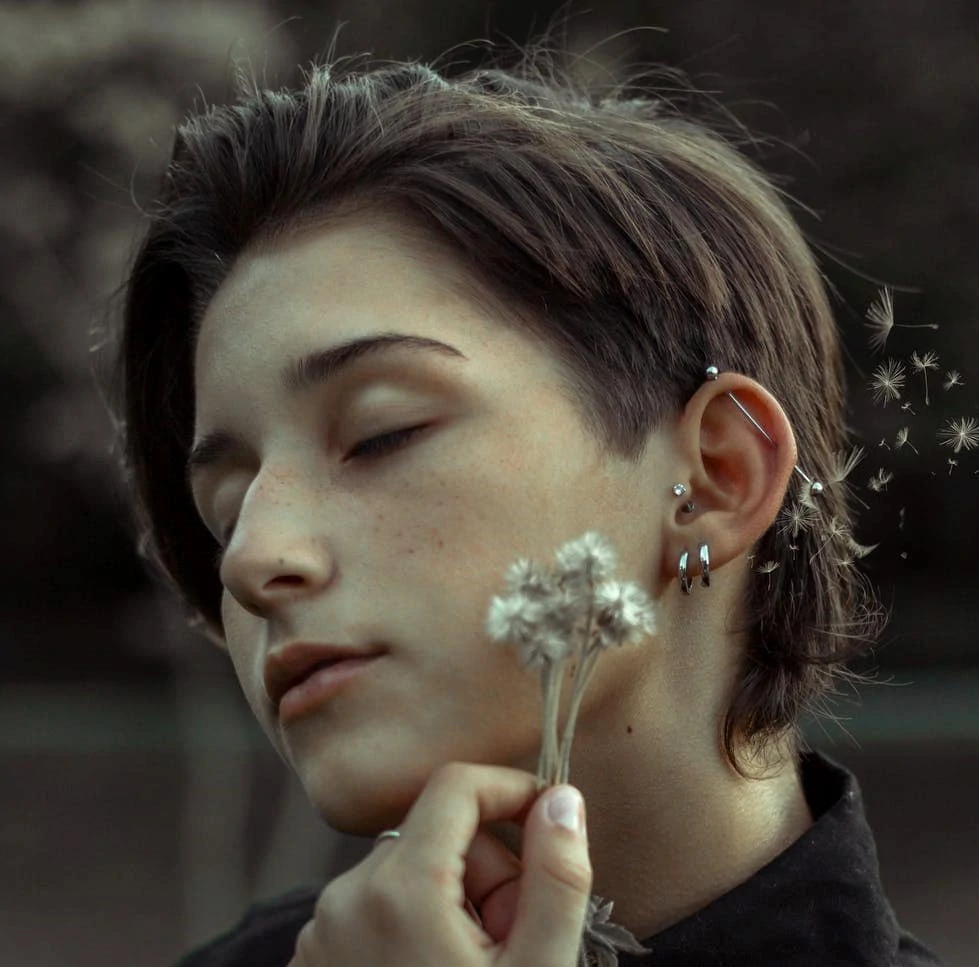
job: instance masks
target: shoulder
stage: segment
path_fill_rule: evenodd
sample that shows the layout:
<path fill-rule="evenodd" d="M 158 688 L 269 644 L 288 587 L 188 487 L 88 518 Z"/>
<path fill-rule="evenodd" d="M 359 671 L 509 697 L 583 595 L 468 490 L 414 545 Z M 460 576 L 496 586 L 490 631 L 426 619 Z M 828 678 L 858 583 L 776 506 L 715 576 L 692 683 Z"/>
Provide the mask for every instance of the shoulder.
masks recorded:
<path fill-rule="evenodd" d="M 293 954 L 297 935 L 308 920 L 312 918 L 319 892 L 317 888 L 300 887 L 269 901 L 253 904 L 235 926 L 215 939 L 193 950 L 180 960 L 176 967 L 286 967 Z"/>

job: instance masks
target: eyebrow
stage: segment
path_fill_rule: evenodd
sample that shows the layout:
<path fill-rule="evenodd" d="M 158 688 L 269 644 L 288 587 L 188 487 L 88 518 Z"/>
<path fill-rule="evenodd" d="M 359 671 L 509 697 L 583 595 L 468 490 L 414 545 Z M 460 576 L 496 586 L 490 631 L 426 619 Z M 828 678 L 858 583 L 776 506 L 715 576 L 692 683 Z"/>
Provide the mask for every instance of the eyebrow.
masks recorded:
<path fill-rule="evenodd" d="M 371 336 L 352 339 L 329 348 L 314 351 L 286 364 L 280 375 L 280 383 L 288 394 L 294 395 L 313 386 L 326 384 L 355 362 L 365 357 L 380 355 L 395 349 L 435 353 L 456 358 L 469 359 L 462 352 L 453 346 L 435 339 L 396 332 L 387 332 Z M 205 435 L 191 447 L 185 466 L 185 478 L 189 485 L 194 475 L 243 447 L 242 441 L 228 431 L 216 430 Z"/>

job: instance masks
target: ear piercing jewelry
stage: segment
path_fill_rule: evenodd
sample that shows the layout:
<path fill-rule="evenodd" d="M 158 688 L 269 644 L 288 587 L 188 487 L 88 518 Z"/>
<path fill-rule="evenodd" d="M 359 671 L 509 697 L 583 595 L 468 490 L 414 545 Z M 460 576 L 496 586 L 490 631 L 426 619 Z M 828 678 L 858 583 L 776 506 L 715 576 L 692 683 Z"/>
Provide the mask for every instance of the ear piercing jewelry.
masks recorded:
<path fill-rule="evenodd" d="M 678 483 L 673 486 L 672 491 L 675 496 L 679 497 L 684 495 L 687 493 L 687 489 L 685 485 L 681 483 Z M 694 501 L 690 500 L 683 505 L 682 510 L 685 513 L 692 513 L 695 508 Z"/>
<path fill-rule="evenodd" d="M 693 584 L 687 573 L 687 569 L 689 558 L 689 552 L 685 549 L 682 553 L 679 561 L 678 574 L 680 586 L 684 594 L 691 594 Z M 707 589 L 710 585 L 710 573 L 709 550 L 707 543 L 701 543 L 699 547 L 699 558 L 701 566 L 701 585 Z"/>
<path fill-rule="evenodd" d="M 757 422 L 731 391 L 726 393 L 743 414 L 773 447 L 777 446 L 765 429 Z M 821 482 L 810 477 L 796 464 L 793 468 L 809 485 L 810 495 L 815 496 L 821 494 L 825 488 Z M 719 370 L 715 365 L 707 366 L 705 373 L 707 379 L 712 381 L 717 379 L 719 375 Z"/>
<path fill-rule="evenodd" d="M 690 594 L 692 590 L 692 582 L 687 573 L 690 552 L 684 550 L 681 555 L 678 568 L 678 578 L 683 593 Z M 707 589 L 710 585 L 710 564 L 708 543 L 701 543 L 699 547 L 699 558 L 701 569 L 701 585 Z M 773 447 L 777 446 L 765 429 L 758 423 L 731 391 L 726 394 L 749 421 Z M 808 475 L 796 464 L 793 468 L 806 482 L 811 496 L 817 496 L 823 492 L 824 484 Z M 705 373 L 707 379 L 712 381 L 719 378 L 719 368 L 712 365 L 706 368 Z M 687 493 L 686 485 L 677 482 L 672 489 L 673 494 L 679 498 Z M 694 510 L 694 501 L 688 501 L 682 509 L 688 513 Z"/>

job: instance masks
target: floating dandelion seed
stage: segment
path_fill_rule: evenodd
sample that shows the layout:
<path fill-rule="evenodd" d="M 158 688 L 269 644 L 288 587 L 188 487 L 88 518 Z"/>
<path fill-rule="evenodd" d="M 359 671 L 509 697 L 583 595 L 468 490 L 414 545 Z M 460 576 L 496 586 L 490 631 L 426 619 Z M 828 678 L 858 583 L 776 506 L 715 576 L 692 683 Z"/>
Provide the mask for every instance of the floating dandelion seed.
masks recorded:
<path fill-rule="evenodd" d="M 906 380 L 906 372 L 903 364 L 893 359 L 889 359 L 875 369 L 869 384 L 873 392 L 875 402 L 885 406 L 890 399 L 896 400 L 901 397 L 901 390 Z"/>
<path fill-rule="evenodd" d="M 767 560 L 756 568 L 755 571 L 760 575 L 768 575 L 769 581 L 769 588 L 771 585 L 771 576 L 780 566 L 779 562 L 772 560 Z"/>
<path fill-rule="evenodd" d="M 887 442 L 885 438 L 882 438 L 878 445 L 878 448 L 885 448 L 891 450 L 890 446 Z"/>
<path fill-rule="evenodd" d="M 869 322 L 864 324 L 873 331 L 869 341 L 873 350 L 877 352 L 883 352 L 892 328 L 926 328 L 938 331 L 938 324 L 922 324 L 916 325 L 896 324 L 894 320 L 893 303 L 890 289 L 886 287 L 878 294 L 878 300 L 871 304 L 866 314 Z"/>
<path fill-rule="evenodd" d="M 954 370 L 951 370 L 946 372 L 946 378 L 943 387 L 945 391 L 947 391 L 954 387 L 964 385 L 964 380 L 960 373 Z"/>
<path fill-rule="evenodd" d="M 778 530 L 781 537 L 791 533 L 793 539 L 798 537 L 799 533 L 809 531 L 817 522 L 817 514 L 812 505 L 799 502 L 783 509 L 778 516 Z"/>
<path fill-rule="evenodd" d="M 958 466 L 958 461 L 952 458 L 948 458 L 947 463 L 949 468 L 948 475 L 951 476 L 952 470 Z"/>
<path fill-rule="evenodd" d="M 878 301 L 873 302 L 866 313 L 866 318 L 870 321 L 866 324 L 872 331 L 869 344 L 876 352 L 882 352 L 885 348 L 887 339 L 894 324 L 892 296 L 889 289 L 885 287 L 879 294 Z"/>
<path fill-rule="evenodd" d="M 911 401 L 907 401 L 900 406 L 902 412 L 909 412 L 913 415 L 916 415 L 915 411 L 913 410 Z"/>
<path fill-rule="evenodd" d="M 949 420 L 945 427 L 937 432 L 942 445 L 952 447 L 954 453 L 958 454 L 962 449 L 971 450 L 979 446 L 979 421 L 971 417 L 964 417 L 957 420 Z"/>
<path fill-rule="evenodd" d="M 937 369 L 938 355 L 933 352 L 928 352 L 920 357 L 916 351 L 911 354 L 911 364 L 915 371 L 923 373 L 925 388 L 925 401 L 926 405 L 930 405 L 927 378 L 927 371 L 930 369 Z"/>
<path fill-rule="evenodd" d="M 893 473 L 887 472 L 881 467 L 877 474 L 872 477 L 868 483 L 868 487 L 875 492 L 879 493 L 886 490 L 887 486 L 893 479 Z"/>
<path fill-rule="evenodd" d="M 909 427 L 904 427 L 898 430 L 895 442 L 895 446 L 898 451 L 906 445 L 910 447 L 917 455 L 919 452 L 909 440 Z"/>
<path fill-rule="evenodd" d="M 835 451 L 832 457 L 828 481 L 831 485 L 843 482 L 864 457 L 866 451 L 861 447 L 855 447 L 847 454 L 843 451 Z"/>

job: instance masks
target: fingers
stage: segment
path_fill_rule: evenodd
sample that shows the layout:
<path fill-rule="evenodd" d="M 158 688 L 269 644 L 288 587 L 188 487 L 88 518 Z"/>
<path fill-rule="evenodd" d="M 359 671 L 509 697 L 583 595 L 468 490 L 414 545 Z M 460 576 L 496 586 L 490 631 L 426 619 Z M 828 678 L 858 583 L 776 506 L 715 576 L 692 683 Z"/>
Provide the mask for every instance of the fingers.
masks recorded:
<path fill-rule="evenodd" d="M 577 962 L 593 879 L 584 820 L 584 805 L 576 790 L 567 785 L 556 787 L 541 795 L 527 817 L 522 847 L 524 869 L 514 926 L 506 943 L 507 952 L 501 962 L 508 967 L 564 967 Z M 576 797 L 571 810 L 581 815 L 582 829 L 576 832 L 554 823 L 548 816 L 548 805 L 555 800 L 556 794 L 570 789 Z"/>
<path fill-rule="evenodd" d="M 519 770 L 496 766 L 450 763 L 439 768 L 427 784 L 400 827 L 401 837 L 398 843 L 398 859 L 415 878 L 426 873 L 437 882 L 431 884 L 437 889 L 454 881 L 461 887 L 465 876 L 466 858 L 481 823 L 503 820 L 522 821 L 538 796 L 535 775 Z M 479 886 L 490 892 L 495 884 L 490 880 Z M 500 869 L 507 880 L 512 871 Z"/>
<path fill-rule="evenodd" d="M 500 942 L 507 937 L 513 924 L 520 877 L 523 870 L 523 864 L 496 836 L 480 828 L 469 848 L 466 858 L 466 869 L 463 885 L 466 896 L 475 906 L 479 914 L 483 928 L 495 942 Z"/>

